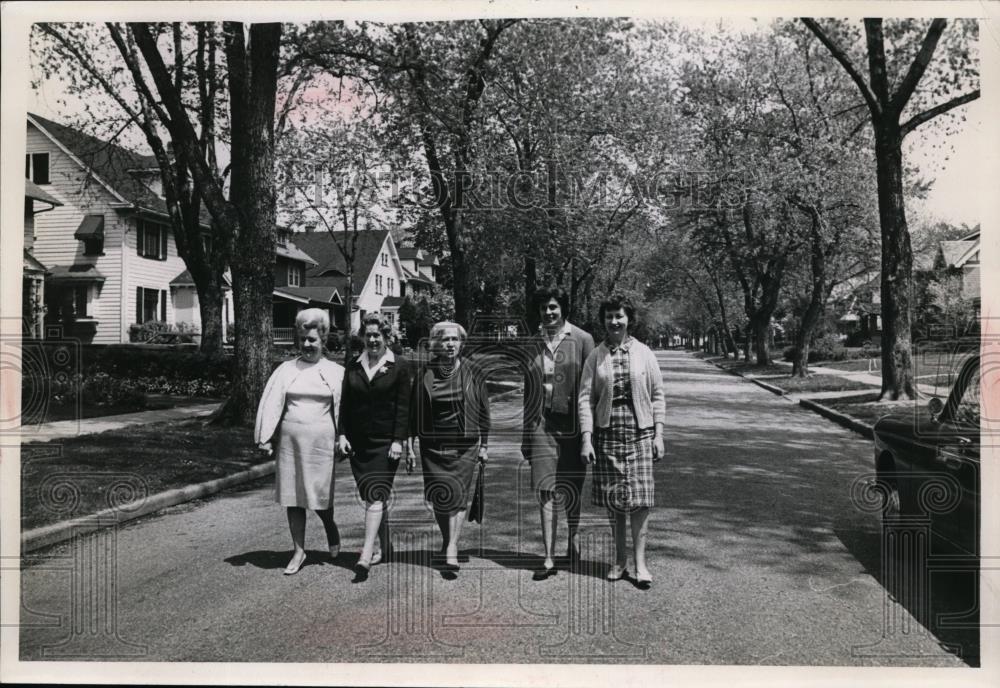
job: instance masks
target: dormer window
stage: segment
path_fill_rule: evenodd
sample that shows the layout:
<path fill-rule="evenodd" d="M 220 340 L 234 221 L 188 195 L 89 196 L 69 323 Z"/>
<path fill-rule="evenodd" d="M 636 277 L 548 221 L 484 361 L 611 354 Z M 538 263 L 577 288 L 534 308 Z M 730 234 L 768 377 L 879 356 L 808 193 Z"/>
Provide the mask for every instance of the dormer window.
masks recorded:
<path fill-rule="evenodd" d="M 25 177 L 38 185 L 46 185 L 50 183 L 49 168 L 49 153 L 33 153 L 31 154 L 26 154 L 26 168 Z"/>
<path fill-rule="evenodd" d="M 384 252 L 381 255 L 381 265 L 384 266 L 388 266 L 388 254 Z"/>
<path fill-rule="evenodd" d="M 287 285 L 295 287 L 301 286 L 302 278 L 302 267 L 296 263 L 288 263 L 287 270 Z"/>

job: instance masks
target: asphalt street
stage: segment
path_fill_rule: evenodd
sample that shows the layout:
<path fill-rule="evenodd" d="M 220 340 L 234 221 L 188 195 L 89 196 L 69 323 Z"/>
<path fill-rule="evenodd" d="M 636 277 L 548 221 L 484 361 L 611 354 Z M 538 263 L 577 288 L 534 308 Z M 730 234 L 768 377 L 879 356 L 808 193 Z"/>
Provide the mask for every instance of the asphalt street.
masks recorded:
<path fill-rule="evenodd" d="M 930 632 L 915 620 L 967 606 L 960 589 L 973 585 L 967 573 L 937 582 L 928 608 L 922 602 L 901 604 L 887 593 L 878 513 L 858 497 L 858 482 L 871 473 L 872 451 L 868 441 L 685 352 L 659 352 L 667 396 L 666 458 L 656 466 L 656 507 L 651 515 L 648 552 L 654 583 L 651 590 L 603 580 L 611 553 L 606 515 L 590 505 L 589 484 L 585 490 L 581 569 L 534 582 L 530 571 L 541 563 L 541 538 L 528 467 L 518 454 L 520 398 L 495 402 L 484 525 L 465 525 L 461 571 L 450 581 L 429 564 L 440 543 L 431 515 L 423 503 L 421 476 L 400 471 L 392 514 L 398 561 L 375 566 L 367 583 L 351 583 L 362 534 L 361 514 L 348 464 L 338 464 L 335 511 L 345 547 L 335 563 L 328 560 L 320 521 L 311 514 L 307 526 L 308 562 L 296 576 L 281 575 L 292 551 L 283 510 L 273 502 L 270 479 L 27 556 L 22 569 L 21 659 L 180 661 L 589 663 L 906 666 L 964 667 L 978 656 L 977 634 L 958 621 Z"/>

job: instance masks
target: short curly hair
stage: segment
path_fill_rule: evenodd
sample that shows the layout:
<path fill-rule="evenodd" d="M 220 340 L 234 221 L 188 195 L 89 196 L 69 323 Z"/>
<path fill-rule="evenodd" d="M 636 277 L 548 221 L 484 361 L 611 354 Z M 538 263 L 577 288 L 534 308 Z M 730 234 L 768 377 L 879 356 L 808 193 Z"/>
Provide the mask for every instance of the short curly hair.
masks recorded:
<path fill-rule="evenodd" d="M 539 289 L 535 292 L 532 299 L 532 309 L 536 312 L 553 298 L 558 302 L 564 318 L 568 318 L 569 312 L 569 303 L 570 297 L 568 292 L 563 288 L 556 286 L 550 286 Z"/>
<path fill-rule="evenodd" d="M 295 329 L 298 335 L 300 336 L 313 329 L 317 330 L 321 340 L 324 340 L 329 333 L 330 327 L 330 320 L 328 312 L 319 308 L 310 308 L 299 311 L 296 315 L 295 322 Z"/>
<path fill-rule="evenodd" d="M 620 309 L 624 310 L 628 318 L 628 327 L 630 331 L 634 329 L 637 324 L 635 309 L 630 299 L 626 296 L 620 293 L 614 293 L 602 301 L 599 307 L 599 321 L 603 325 L 606 313 Z"/>
<path fill-rule="evenodd" d="M 393 328 L 389 320 L 377 313 L 368 313 L 362 320 L 357 335 L 359 337 L 364 338 L 367 328 L 372 325 L 377 326 L 383 337 L 387 340 L 392 336 Z"/>

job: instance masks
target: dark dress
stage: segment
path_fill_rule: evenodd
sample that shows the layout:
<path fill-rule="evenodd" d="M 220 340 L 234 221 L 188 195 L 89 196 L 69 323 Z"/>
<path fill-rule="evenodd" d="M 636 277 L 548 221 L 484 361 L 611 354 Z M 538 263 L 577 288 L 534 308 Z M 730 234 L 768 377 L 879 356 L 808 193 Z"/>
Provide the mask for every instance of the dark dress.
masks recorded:
<path fill-rule="evenodd" d="M 395 475 L 399 462 L 388 459 L 390 447 L 394 440 L 405 446 L 408 429 L 412 378 L 411 367 L 406 359 L 396 357 L 394 361 L 386 362 L 370 381 L 359 358 L 350 363 L 345 373 L 340 409 L 340 429 L 350 443 L 353 451 L 350 464 L 361 497 L 365 502 L 388 501 L 391 495 Z"/>
<path fill-rule="evenodd" d="M 479 449 L 486 441 L 490 424 L 488 400 L 485 386 L 468 363 L 463 362 L 447 378 L 433 365 L 428 366 L 414 383 L 414 405 L 411 411 L 412 424 L 419 439 L 424 479 L 425 498 L 436 512 L 450 514 L 467 508 L 471 499 L 472 489 Z"/>

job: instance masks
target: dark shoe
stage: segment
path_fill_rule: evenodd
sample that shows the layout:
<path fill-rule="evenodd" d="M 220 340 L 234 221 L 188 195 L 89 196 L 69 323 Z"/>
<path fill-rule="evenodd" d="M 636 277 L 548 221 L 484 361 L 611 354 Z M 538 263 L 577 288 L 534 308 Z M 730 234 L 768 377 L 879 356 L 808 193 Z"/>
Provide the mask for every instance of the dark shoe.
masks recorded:
<path fill-rule="evenodd" d="M 647 574 L 647 576 L 637 576 L 634 582 L 635 587 L 641 590 L 649 590 L 652 586 L 652 576 Z"/>
<path fill-rule="evenodd" d="M 535 570 L 532 575 L 532 581 L 542 581 L 557 574 L 559 572 L 554 566 L 549 568 L 543 567 Z"/>
<path fill-rule="evenodd" d="M 363 560 L 359 555 L 359 559 L 354 567 L 355 577 L 352 581 L 352 583 L 359 583 L 367 581 L 369 577 L 372 562 Z"/>

